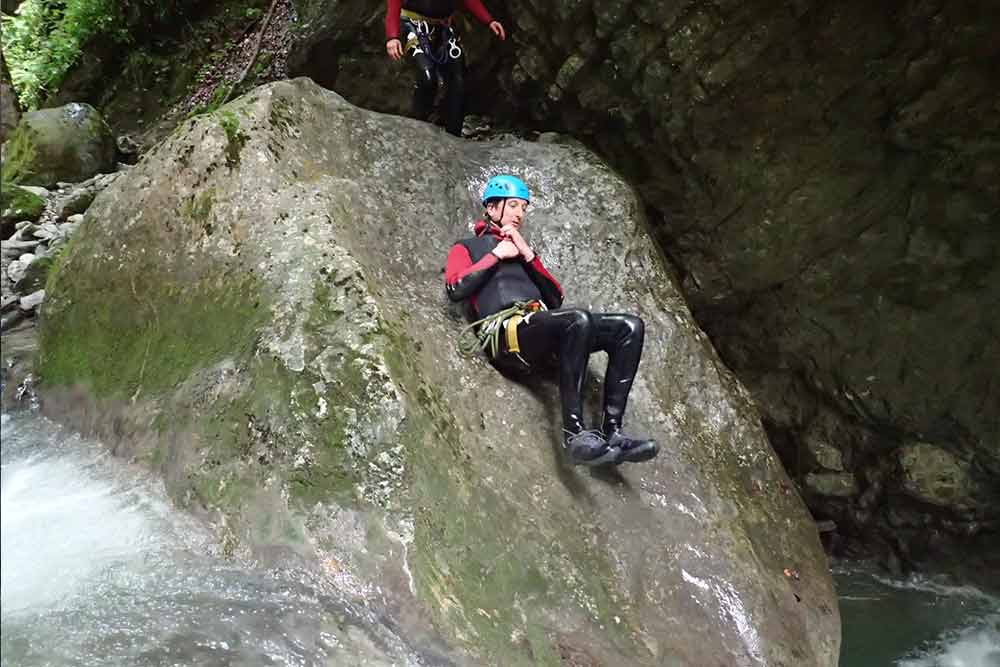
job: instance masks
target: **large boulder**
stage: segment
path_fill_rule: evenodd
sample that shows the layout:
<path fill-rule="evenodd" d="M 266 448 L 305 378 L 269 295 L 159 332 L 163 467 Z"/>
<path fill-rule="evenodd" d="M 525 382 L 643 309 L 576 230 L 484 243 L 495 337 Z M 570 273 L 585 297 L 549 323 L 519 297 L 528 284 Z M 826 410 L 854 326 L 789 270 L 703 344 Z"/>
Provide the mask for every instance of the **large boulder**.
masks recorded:
<path fill-rule="evenodd" d="M 479 26 L 464 30 L 470 55 L 470 106 L 522 128 L 561 129 L 585 141 L 635 184 L 652 213 L 651 228 L 678 269 L 684 294 L 722 356 L 749 386 L 777 436 L 789 443 L 787 464 L 794 466 L 799 446 L 831 406 L 840 417 L 821 437 L 834 443 L 865 472 L 891 463 L 891 452 L 905 440 L 930 438 L 970 463 L 985 478 L 1000 474 L 999 384 L 1000 343 L 994 334 L 1000 305 L 1000 227 L 995 223 L 1000 202 L 1000 109 L 997 105 L 1000 16 L 989 2 L 956 3 L 684 2 L 568 2 L 514 0 L 486 3 L 508 26 L 510 39 L 500 45 Z M 297 0 L 303 34 L 291 63 L 360 105 L 404 113 L 412 73 L 385 58 L 380 18 L 385 8 L 354 0 Z M 897 495 L 883 500 L 887 506 L 910 501 Z M 879 532 L 875 525 L 862 525 L 854 534 Z M 973 533 L 984 523 L 966 524 Z"/>
<path fill-rule="evenodd" d="M 111 171 L 115 167 L 116 145 L 112 132 L 98 112 L 88 104 L 71 103 L 63 106 L 25 113 L 9 139 L 3 167 L 3 179 L 15 183 L 50 187 L 61 181 L 76 182 L 85 180 L 101 172 Z"/>
<path fill-rule="evenodd" d="M 41 333 L 40 374 L 52 397 L 59 386 L 82 385 L 99 403 L 90 423 L 109 423 L 108 433 L 129 434 L 117 451 L 160 469 L 179 502 L 214 516 L 234 554 L 291 549 L 329 564 L 331 572 L 377 585 L 393 614 L 430 619 L 468 663 L 549 664 L 568 654 L 585 664 L 835 665 L 840 642 L 836 598 L 815 526 L 769 446 L 749 396 L 722 364 L 694 322 L 644 225 L 642 210 L 632 190 L 591 153 L 574 143 L 462 142 L 424 124 L 358 109 L 306 79 L 263 86 L 210 115 L 192 119 L 99 195 L 48 284 Z M 591 474 L 561 463 L 556 387 L 547 381 L 514 382 L 456 350 L 462 322 L 446 305 L 441 271 L 449 245 L 468 232 L 485 179 L 500 170 L 522 174 L 535 192 L 527 234 L 569 292 L 568 303 L 599 310 L 636 312 L 647 320 L 646 349 L 630 407 L 629 426 L 659 438 L 664 452 L 650 464 Z"/>

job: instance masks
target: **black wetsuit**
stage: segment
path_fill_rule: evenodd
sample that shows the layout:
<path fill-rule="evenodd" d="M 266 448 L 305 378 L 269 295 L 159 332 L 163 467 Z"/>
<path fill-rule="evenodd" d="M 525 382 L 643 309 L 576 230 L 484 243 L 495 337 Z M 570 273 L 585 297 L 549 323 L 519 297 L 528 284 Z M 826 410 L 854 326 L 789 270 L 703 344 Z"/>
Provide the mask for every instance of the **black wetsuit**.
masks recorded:
<path fill-rule="evenodd" d="M 562 289 L 537 257 L 530 263 L 517 259 L 499 260 L 491 252 L 500 241 L 495 227 L 480 221 L 476 227 L 476 236 L 458 242 L 450 250 L 446 272 L 446 289 L 451 301 L 470 301 L 476 318 L 484 318 L 519 302 L 540 301 L 548 309 L 529 313 L 517 325 L 518 352 L 509 351 L 506 335 L 500 336 L 500 347 L 492 361 L 498 368 L 522 372 L 537 366 L 554 354 L 558 357 L 563 426 L 570 434 L 586 429 L 582 413 L 582 393 L 590 354 L 597 351 L 606 351 L 609 359 L 605 378 L 603 432 L 609 433 L 620 429 L 629 393 L 640 362 L 644 339 L 644 322 L 634 315 L 594 313 L 579 309 L 561 309 L 563 298 Z"/>
<path fill-rule="evenodd" d="M 416 78 L 411 115 L 421 120 L 427 120 L 431 115 L 440 79 L 445 85 L 445 127 L 449 133 L 460 137 L 464 120 L 464 78 L 465 62 L 459 36 L 450 19 L 461 5 L 486 26 L 493 20 L 480 0 L 388 0 L 386 23 L 386 39 L 400 39 L 416 68 Z"/>
<path fill-rule="evenodd" d="M 460 137 L 464 121 L 464 58 L 460 46 L 453 49 L 448 41 L 453 40 L 458 44 L 458 34 L 449 26 L 431 26 L 425 42 L 418 41 L 414 47 L 407 43 L 407 50 L 416 69 L 416 77 L 411 110 L 413 117 L 426 121 L 432 113 L 440 79 L 446 87 L 444 103 L 446 132 Z M 416 35 L 421 28 L 403 16 L 400 23 L 403 36 Z M 458 57 L 451 57 L 456 52 Z"/>

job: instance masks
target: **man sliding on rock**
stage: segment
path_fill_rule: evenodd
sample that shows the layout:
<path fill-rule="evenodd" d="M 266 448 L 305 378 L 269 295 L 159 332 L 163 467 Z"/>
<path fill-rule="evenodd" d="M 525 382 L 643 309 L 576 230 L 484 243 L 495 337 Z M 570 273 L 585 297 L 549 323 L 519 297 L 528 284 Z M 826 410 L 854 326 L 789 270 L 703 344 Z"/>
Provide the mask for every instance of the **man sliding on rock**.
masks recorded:
<path fill-rule="evenodd" d="M 659 449 L 653 440 L 628 437 L 621 430 L 628 395 L 639 364 L 644 340 L 644 322 L 633 315 L 594 313 L 578 309 L 561 309 L 563 294 L 559 283 L 547 272 L 540 259 L 520 233 L 531 197 L 525 182 L 510 175 L 492 177 L 484 191 L 485 220 L 476 221 L 473 237 L 456 242 L 449 252 L 446 271 L 446 291 L 452 302 L 467 301 L 478 321 L 469 327 L 476 330 L 478 342 L 498 369 L 519 372 L 532 370 L 555 354 L 558 359 L 564 437 L 563 446 L 573 464 L 593 466 L 611 463 L 646 461 L 655 457 Z M 590 354 L 600 350 L 610 355 L 605 380 L 602 430 L 587 430 L 582 415 L 582 393 Z"/>
<path fill-rule="evenodd" d="M 461 136 L 464 119 L 464 69 L 463 52 L 458 35 L 451 22 L 460 3 L 503 41 L 506 35 L 501 23 L 493 19 L 480 0 L 427 0 L 387 0 L 386 29 L 386 51 L 393 60 L 400 60 L 405 52 L 410 54 L 417 70 L 417 80 L 414 92 L 412 112 L 417 119 L 427 120 L 432 110 L 437 90 L 439 75 L 446 83 L 446 131 L 453 135 Z"/>

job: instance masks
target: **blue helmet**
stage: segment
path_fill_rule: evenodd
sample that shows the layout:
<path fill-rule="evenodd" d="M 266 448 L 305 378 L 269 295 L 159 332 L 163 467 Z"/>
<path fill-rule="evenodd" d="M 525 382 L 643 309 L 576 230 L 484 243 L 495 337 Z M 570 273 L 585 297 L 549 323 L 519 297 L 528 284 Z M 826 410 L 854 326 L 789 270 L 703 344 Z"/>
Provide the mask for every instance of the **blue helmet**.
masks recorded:
<path fill-rule="evenodd" d="M 528 187 L 523 181 L 516 177 L 511 175 L 498 175 L 491 178 L 488 182 L 483 192 L 482 201 L 484 205 L 491 199 L 496 198 L 519 198 L 524 200 L 530 202 L 530 193 Z"/>

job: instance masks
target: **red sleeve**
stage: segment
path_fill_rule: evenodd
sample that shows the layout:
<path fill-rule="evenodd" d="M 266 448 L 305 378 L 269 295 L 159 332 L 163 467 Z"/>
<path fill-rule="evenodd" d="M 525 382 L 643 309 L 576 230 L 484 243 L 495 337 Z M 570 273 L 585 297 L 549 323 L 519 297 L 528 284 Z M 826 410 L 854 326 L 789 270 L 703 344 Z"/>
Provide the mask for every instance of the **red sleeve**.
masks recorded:
<path fill-rule="evenodd" d="M 551 283 L 558 292 L 560 296 L 564 296 L 563 290 L 558 282 L 547 270 L 542 263 L 540 257 L 536 254 L 529 266 L 534 269 Z"/>
<path fill-rule="evenodd" d="M 560 285 L 552 275 L 547 270 L 542 263 L 540 257 L 536 254 L 532 262 L 525 264 L 529 276 L 536 285 L 541 293 L 543 300 L 548 308 L 553 309 L 561 306 L 564 298 L 564 294 Z"/>
<path fill-rule="evenodd" d="M 487 269 L 497 264 L 499 260 L 493 253 L 489 253 L 474 264 L 466 247 L 461 244 L 455 244 L 451 249 L 448 256 L 445 274 L 446 285 L 452 286 L 471 273 Z"/>
<path fill-rule="evenodd" d="M 481 0 L 463 0 L 464 7 L 478 20 L 485 25 L 489 25 L 494 20 L 483 4 Z"/>
<path fill-rule="evenodd" d="M 385 21 L 386 41 L 399 38 L 400 26 L 400 13 L 402 0 L 387 0 L 387 11 Z"/>

